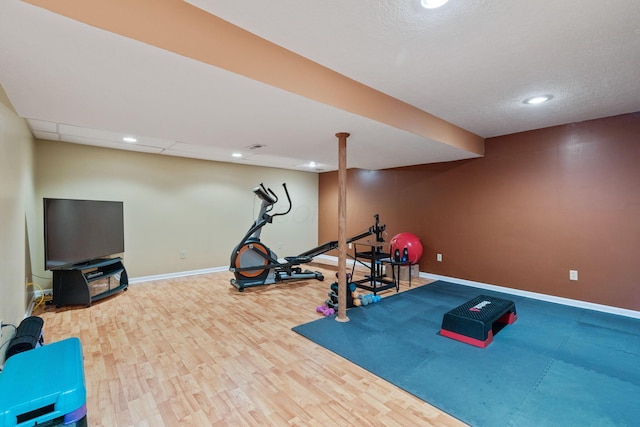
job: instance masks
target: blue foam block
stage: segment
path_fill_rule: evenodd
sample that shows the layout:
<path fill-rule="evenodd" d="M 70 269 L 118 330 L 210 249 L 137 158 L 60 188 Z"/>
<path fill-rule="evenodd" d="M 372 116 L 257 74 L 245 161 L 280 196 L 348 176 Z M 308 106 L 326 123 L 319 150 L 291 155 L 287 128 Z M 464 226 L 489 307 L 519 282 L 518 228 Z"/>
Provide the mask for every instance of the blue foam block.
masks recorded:
<path fill-rule="evenodd" d="M 0 376 L 0 427 L 27 427 L 59 419 L 65 426 L 86 419 L 86 394 L 81 343 L 78 338 L 70 338 L 17 354 L 8 359 Z"/>

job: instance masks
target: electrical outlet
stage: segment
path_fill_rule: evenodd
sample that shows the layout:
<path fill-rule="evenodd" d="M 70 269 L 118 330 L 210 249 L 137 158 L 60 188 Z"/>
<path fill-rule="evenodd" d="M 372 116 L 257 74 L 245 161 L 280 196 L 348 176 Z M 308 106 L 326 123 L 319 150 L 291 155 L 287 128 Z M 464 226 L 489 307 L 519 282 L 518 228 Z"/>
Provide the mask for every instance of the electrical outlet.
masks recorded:
<path fill-rule="evenodd" d="M 578 279 L 578 271 L 576 270 L 570 270 L 569 273 L 569 279 L 573 281 L 577 281 Z"/>
<path fill-rule="evenodd" d="M 352 249 L 352 243 L 348 243 L 348 249 Z"/>
<path fill-rule="evenodd" d="M 184 259 L 187 257 L 187 253 L 186 250 L 181 250 L 180 249 L 179 254 L 180 259 Z"/>
<path fill-rule="evenodd" d="M 443 261 L 443 257 L 442 254 L 437 254 L 437 260 L 438 262 L 442 262 Z"/>

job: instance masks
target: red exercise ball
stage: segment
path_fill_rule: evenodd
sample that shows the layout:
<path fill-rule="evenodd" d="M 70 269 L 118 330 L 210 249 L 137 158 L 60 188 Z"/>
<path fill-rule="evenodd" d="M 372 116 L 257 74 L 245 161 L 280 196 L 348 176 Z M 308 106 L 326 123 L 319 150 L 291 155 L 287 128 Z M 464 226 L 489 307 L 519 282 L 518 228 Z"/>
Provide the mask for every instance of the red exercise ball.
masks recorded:
<path fill-rule="evenodd" d="M 423 248 L 419 238 L 411 233 L 403 232 L 394 236 L 390 241 L 390 257 L 395 260 L 398 260 L 412 264 L 417 264 L 423 253 Z"/>

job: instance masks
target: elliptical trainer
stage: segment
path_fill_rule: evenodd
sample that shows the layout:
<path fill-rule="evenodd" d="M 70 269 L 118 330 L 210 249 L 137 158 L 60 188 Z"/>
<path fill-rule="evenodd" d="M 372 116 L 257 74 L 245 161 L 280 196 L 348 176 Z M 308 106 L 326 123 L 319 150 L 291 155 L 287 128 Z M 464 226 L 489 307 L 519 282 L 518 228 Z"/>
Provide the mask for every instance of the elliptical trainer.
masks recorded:
<path fill-rule="evenodd" d="M 283 281 L 313 279 L 323 281 L 324 277 L 322 273 L 307 270 L 303 271 L 298 265 L 310 262 L 314 257 L 302 255 L 289 257 L 285 257 L 285 262 L 280 262 L 276 254 L 268 247 L 260 241 L 261 230 L 267 224 L 272 222 L 274 217 L 288 214 L 293 206 L 285 183 L 282 184 L 289 204 L 288 208 L 285 212 L 277 213 L 270 215 L 269 213 L 278 201 L 278 196 L 269 188 L 265 188 L 262 183 L 252 191 L 262 200 L 259 215 L 241 241 L 233 250 L 230 260 L 230 270 L 235 276 L 230 283 L 242 292 L 244 288 L 271 284 Z"/>

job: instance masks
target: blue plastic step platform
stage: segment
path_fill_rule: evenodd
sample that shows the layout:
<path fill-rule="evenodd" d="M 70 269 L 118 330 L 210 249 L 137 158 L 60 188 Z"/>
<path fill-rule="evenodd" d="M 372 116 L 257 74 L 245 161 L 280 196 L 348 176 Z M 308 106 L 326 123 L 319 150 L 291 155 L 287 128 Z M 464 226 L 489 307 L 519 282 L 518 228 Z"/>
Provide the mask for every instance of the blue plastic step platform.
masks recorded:
<path fill-rule="evenodd" d="M 481 295 L 444 314 L 440 334 L 446 337 L 485 349 L 493 340 L 494 330 L 499 330 L 507 324 L 512 324 L 518 319 L 514 302 L 507 300 L 485 295 Z"/>
<path fill-rule="evenodd" d="M 70 338 L 16 354 L 7 360 L 4 369 L 0 374 L 0 427 L 63 426 L 72 426 L 83 427 L 87 426 L 86 394 L 81 343 L 78 338 Z"/>

